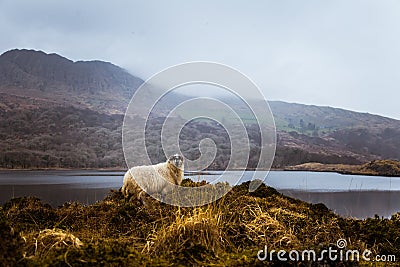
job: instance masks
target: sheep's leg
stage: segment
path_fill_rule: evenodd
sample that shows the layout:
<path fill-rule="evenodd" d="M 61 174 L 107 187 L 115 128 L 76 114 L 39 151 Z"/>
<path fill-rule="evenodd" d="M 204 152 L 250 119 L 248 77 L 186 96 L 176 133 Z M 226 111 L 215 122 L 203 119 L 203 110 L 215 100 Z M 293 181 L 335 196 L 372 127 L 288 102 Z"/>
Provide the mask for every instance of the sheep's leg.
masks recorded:
<path fill-rule="evenodd" d="M 137 199 L 141 202 L 144 203 L 145 201 L 145 197 L 146 197 L 144 192 L 142 191 L 137 195 Z"/>
<path fill-rule="evenodd" d="M 123 194 L 125 200 L 129 200 L 130 199 L 130 195 L 126 187 L 122 187 L 121 189 L 121 193 Z"/>
<path fill-rule="evenodd" d="M 165 195 L 162 193 L 160 193 L 158 197 L 159 201 L 164 203 L 165 199 Z"/>
<path fill-rule="evenodd" d="M 166 186 L 161 190 L 160 195 L 161 196 L 160 199 L 161 202 L 165 202 L 165 199 L 168 197 L 170 200 L 172 196 L 172 189 L 168 186 Z"/>
<path fill-rule="evenodd" d="M 150 206 L 151 200 L 150 201 L 149 197 L 153 197 L 149 195 L 145 192 L 143 190 L 140 194 L 139 192 L 139 197 L 138 195 L 139 200 L 146 209 L 151 208 L 151 204 Z"/>

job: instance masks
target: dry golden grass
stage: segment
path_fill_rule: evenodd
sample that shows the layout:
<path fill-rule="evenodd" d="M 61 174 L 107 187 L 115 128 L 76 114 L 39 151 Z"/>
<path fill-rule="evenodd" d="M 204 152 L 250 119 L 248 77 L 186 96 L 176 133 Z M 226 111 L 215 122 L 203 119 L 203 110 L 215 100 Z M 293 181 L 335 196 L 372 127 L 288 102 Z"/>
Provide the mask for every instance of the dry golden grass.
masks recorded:
<path fill-rule="evenodd" d="M 275 213 L 264 210 L 259 206 L 247 207 L 249 214 L 252 219 L 243 223 L 244 228 L 246 229 L 246 233 L 249 239 L 255 243 L 264 244 L 271 244 L 272 247 L 277 248 L 288 248 L 294 246 L 298 246 L 299 242 L 295 235 L 290 227 L 286 227 L 283 223 L 278 220 Z"/>
<path fill-rule="evenodd" d="M 175 219 L 172 223 L 163 224 L 159 229 L 154 229 L 153 233 L 148 236 L 144 251 L 152 255 L 168 255 L 183 251 L 191 251 L 195 249 L 201 248 L 214 253 L 218 252 L 228 244 L 228 242 L 222 230 L 221 221 L 221 214 L 209 206 L 205 208 L 200 207 L 194 208 L 186 214 L 182 213 L 179 207 L 174 215 Z"/>
<path fill-rule="evenodd" d="M 75 248 L 79 249 L 84 245 L 82 241 L 70 232 L 64 231 L 60 229 L 45 229 L 38 232 L 32 232 L 25 234 L 21 232 L 21 238 L 24 240 L 25 244 L 23 247 L 23 257 L 28 259 L 35 260 L 47 257 L 51 253 L 55 251 L 59 250 L 63 248 Z"/>

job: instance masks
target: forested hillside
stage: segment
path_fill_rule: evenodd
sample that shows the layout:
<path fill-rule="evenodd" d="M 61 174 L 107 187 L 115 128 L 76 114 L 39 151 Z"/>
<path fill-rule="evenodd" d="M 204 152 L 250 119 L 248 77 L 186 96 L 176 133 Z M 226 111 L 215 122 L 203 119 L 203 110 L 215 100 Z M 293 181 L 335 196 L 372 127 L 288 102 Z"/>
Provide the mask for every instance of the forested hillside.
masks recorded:
<path fill-rule="evenodd" d="M 143 80 L 110 63 L 98 61 L 82 61 L 74 62 L 59 55 L 30 50 L 12 50 L 0 55 L 0 168 L 125 168 L 121 142 L 121 132 L 124 112 L 131 97 Z M 359 164 L 376 159 L 400 159 L 400 122 L 389 118 L 328 107 L 311 106 L 274 101 L 270 103 L 277 127 L 277 148 L 274 167 L 282 167 L 308 162 Z M 230 154 L 230 140 L 224 128 L 211 121 L 191 121 L 183 130 L 181 134 L 183 151 L 186 157 L 193 159 L 199 155 L 198 145 L 202 138 L 211 138 L 216 143 L 218 150 L 216 158 L 210 167 L 214 169 L 222 169 L 226 167 Z M 161 150 L 160 136 L 164 113 L 160 112 L 146 133 L 150 156 L 154 162 L 164 160 L 164 156 Z M 258 160 L 260 139 L 258 129 L 251 120 L 245 121 L 251 145 L 251 154 L 248 167 L 253 168 Z M 174 106 L 180 98 L 176 96 L 164 107 Z M 228 122 L 230 118 L 221 118 Z"/>

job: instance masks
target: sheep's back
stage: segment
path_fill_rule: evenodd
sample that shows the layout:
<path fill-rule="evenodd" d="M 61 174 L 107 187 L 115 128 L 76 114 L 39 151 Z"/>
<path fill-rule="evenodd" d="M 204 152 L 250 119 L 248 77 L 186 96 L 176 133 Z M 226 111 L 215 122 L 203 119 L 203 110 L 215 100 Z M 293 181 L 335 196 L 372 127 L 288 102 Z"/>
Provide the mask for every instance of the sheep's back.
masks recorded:
<path fill-rule="evenodd" d="M 131 174 L 136 182 L 138 184 L 142 187 L 149 193 L 156 192 L 161 192 L 165 186 L 166 187 L 168 183 L 164 174 L 163 170 L 165 166 L 163 167 L 162 162 L 161 164 L 146 166 L 139 166 L 131 168 Z"/>

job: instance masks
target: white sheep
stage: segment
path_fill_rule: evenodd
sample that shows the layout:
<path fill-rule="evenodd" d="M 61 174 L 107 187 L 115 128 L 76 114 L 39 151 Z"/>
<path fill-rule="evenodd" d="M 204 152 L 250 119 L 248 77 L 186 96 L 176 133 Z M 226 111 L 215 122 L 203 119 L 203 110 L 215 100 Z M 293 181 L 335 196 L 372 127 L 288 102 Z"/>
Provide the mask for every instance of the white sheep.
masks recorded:
<path fill-rule="evenodd" d="M 125 173 L 123 184 L 121 190 L 125 198 L 131 197 L 135 197 L 140 200 L 142 200 L 143 194 L 143 190 L 150 195 L 159 194 L 163 197 L 173 189 L 173 185 L 181 185 L 184 174 L 183 156 L 176 154 L 168 158 L 166 162 L 148 166 L 137 166 L 130 169 Z"/>

